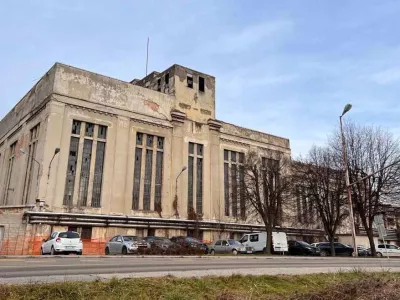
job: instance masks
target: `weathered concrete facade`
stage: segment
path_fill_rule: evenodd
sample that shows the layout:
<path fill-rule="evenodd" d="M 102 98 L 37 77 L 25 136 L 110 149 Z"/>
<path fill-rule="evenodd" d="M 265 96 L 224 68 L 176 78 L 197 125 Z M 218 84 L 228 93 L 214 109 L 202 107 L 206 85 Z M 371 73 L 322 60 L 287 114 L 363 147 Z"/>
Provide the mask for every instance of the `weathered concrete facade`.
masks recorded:
<path fill-rule="evenodd" d="M 154 72 L 143 79 L 126 82 L 57 63 L 40 80 L 0 123 L 0 225 L 6 233 L 5 214 L 17 207 L 22 213 L 21 221 L 27 232 L 33 232 L 31 228 L 40 226 L 38 239 L 46 235 L 56 227 L 65 230 L 68 226 L 91 228 L 91 238 L 102 242 L 117 232 L 128 232 L 139 235 L 154 234 L 189 234 L 195 227 L 201 231 L 204 239 L 211 240 L 222 233 L 227 235 L 260 228 L 258 224 L 243 221 L 235 211 L 240 210 L 239 199 L 233 201 L 225 189 L 232 189 L 232 183 L 225 178 L 224 164 L 229 154 L 229 163 L 240 165 L 240 158 L 251 150 L 257 150 L 263 157 L 272 150 L 291 156 L 289 140 L 215 120 L 215 78 L 211 76 L 177 65 L 171 67 L 162 73 Z M 191 206 L 202 219 L 195 222 L 187 219 Z M 179 177 L 183 167 L 188 167 Z"/>

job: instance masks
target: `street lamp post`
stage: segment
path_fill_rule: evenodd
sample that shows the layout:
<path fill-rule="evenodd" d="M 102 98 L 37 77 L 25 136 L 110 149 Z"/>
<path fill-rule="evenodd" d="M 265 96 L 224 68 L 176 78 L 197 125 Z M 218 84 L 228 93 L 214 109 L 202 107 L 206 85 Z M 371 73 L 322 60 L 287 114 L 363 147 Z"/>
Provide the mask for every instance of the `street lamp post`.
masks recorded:
<path fill-rule="evenodd" d="M 60 148 L 58 147 L 56 147 L 53 156 L 49 164 L 47 178 L 46 188 L 45 195 L 45 199 L 47 199 L 47 191 L 48 189 L 50 176 L 52 163 L 56 155 L 60 152 Z"/>
<path fill-rule="evenodd" d="M 180 176 L 187 168 L 186 166 L 183 166 L 180 172 L 177 176 L 176 178 L 175 193 L 175 200 L 173 201 L 176 201 L 176 206 L 178 203 L 177 204 L 178 198 L 178 179 Z M 176 214 L 177 216 L 177 211 L 175 212 Z"/>
<path fill-rule="evenodd" d="M 344 108 L 342 115 L 340 117 L 340 126 L 342 145 L 342 151 L 343 161 L 345 172 L 345 176 L 347 193 L 349 209 L 351 227 L 352 235 L 353 248 L 354 252 L 354 256 L 357 257 L 358 255 L 357 247 L 356 242 L 356 235 L 354 217 L 353 211 L 353 207 L 351 195 L 351 187 L 349 177 L 349 173 L 347 159 L 347 155 L 345 137 L 343 130 L 342 117 L 352 108 L 352 104 L 347 104 Z"/>

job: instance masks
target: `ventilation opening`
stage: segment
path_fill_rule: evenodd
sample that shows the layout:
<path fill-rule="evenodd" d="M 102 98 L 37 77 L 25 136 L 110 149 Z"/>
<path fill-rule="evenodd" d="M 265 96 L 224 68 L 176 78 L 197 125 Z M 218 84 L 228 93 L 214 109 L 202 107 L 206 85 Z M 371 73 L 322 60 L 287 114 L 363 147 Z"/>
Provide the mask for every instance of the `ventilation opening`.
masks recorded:
<path fill-rule="evenodd" d="M 199 90 L 200 92 L 204 92 L 205 90 L 205 79 L 203 77 L 199 77 Z"/>

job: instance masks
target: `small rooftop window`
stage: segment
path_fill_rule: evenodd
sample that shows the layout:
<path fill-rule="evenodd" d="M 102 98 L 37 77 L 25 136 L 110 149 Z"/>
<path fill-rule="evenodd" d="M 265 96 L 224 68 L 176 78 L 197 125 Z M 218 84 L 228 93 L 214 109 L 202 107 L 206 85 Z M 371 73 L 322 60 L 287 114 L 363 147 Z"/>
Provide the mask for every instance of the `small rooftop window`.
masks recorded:
<path fill-rule="evenodd" d="M 161 79 L 160 77 L 157 81 L 157 91 L 161 92 Z"/>
<path fill-rule="evenodd" d="M 165 76 L 165 84 L 168 85 L 169 83 L 169 73 L 166 73 Z"/>
<path fill-rule="evenodd" d="M 205 90 L 205 80 L 204 78 L 200 76 L 199 79 L 199 90 L 200 92 L 204 92 Z"/>
<path fill-rule="evenodd" d="M 187 87 L 192 88 L 193 88 L 193 76 L 191 74 L 187 74 Z"/>

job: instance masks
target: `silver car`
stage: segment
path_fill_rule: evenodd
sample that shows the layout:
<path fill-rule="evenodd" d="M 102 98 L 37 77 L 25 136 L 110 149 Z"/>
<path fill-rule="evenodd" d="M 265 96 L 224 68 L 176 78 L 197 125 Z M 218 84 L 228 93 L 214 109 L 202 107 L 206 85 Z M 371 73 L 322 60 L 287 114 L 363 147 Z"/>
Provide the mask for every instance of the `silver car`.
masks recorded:
<path fill-rule="evenodd" d="M 230 253 L 236 255 L 239 253 L 246 253 L 246 247 L 244 246 L 239 242 L 235 240 L 231 239 L 227 239 L 225 240 L 218 240 L 212 245 L 210 250 L 210 254 L 215 254 Z"/>
<path fill-rule="evenodd" d="M 120 254 L 124 255 L 132 253 L 138 253 L 139 250 L 149 248 L 149 244 L 140 238 L 136 236 L 126 235 L 117 235 L 110 239 L 110 241 L 106 243 L 105 248 L 105 255 L 114 254 Z"/>

